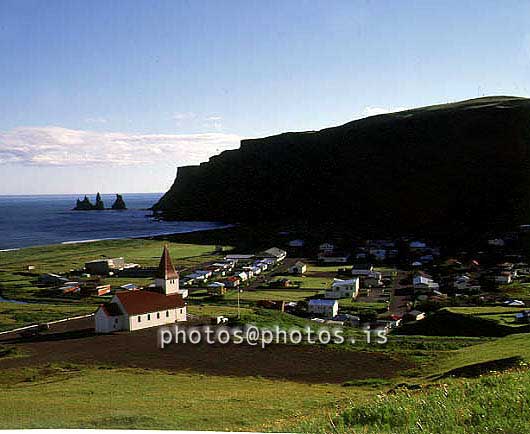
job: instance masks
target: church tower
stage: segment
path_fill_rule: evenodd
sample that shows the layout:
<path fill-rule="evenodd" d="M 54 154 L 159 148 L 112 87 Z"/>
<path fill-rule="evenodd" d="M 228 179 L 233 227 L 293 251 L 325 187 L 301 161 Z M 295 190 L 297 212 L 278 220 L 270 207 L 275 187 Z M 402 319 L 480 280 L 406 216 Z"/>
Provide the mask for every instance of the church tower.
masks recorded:
<path fill-rule="evenodd" d="M 172 263 L 167 246 L 164 246 L 163 252 L 158 269 L 155 276 L 155 284 L 157 288 L 160 288 L 165 295 L 169 295 L 173 294 L 180 293 L 179 288 L 179 276 L 175 268 Z"/>

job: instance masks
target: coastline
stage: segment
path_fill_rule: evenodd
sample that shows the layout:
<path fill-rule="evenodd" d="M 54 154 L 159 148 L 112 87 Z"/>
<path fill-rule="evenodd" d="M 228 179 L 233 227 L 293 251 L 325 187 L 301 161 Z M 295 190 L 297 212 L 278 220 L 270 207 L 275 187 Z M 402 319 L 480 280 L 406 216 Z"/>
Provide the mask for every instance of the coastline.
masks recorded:
<path fill-rule="evenodd" d="M 144 239 L 156 239 L 160 237 L 167 237 L 200 232 L 227 229 L 235 227 L 237 226 L 233 224 L 220 224 L 220 226 L 211 227 L 205 228 L 207 227 L 192 229 L 187 229 L 179 231 L 160 232 L 144 235 L 121 237 L 110 237 L 79 240 L 71 240 L 47 244 L 38 244 L 27 246 L 16 247 L 12 248 L 0 249 L 0 253 L 6 253 L 19 251 L 24 249 L 48 247 L 66 245 L 87 244 L 105 241 L 127 240 Z M 214 223 L 212 222 L 204 222 L 207 223 Z"/>

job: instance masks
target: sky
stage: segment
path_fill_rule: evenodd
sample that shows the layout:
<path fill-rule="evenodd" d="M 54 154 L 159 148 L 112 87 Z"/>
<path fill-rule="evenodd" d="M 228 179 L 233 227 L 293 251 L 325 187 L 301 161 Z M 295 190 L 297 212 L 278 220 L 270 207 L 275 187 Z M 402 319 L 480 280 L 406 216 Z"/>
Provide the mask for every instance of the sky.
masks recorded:
<path fill-rule="evenodd" d="M 490 95 L 530 96 L 530 1 L 342 1 L 168 0 L 89 1 L 83 0 L 0 0 L 0 194 L 114 193 L 166 191 L 174 181 L 178 167 L 202 162 L 223 150 L 238 148 L 241 139 L 266 136 L 288 131 L 316 130 L 375 114 Z"/>

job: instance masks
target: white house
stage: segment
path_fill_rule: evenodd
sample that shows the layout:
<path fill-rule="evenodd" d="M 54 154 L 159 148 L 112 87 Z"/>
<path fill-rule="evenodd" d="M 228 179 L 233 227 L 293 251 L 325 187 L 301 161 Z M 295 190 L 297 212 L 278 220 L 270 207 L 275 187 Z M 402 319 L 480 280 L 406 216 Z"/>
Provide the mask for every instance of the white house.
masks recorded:
<path fill-rule="evenodd" d="M 500 274 L 495 276 L 495 282 L 497 283 L 504 284 L 508 284 L 512 283 L 513 279 L 512 278 L 512 273 L 508 272 L 504 272 Z"/>
<path fill-rule="evenodd" d="M 406 321 L 419 321 L 425 319 L 426 315 L 425 313 L 417 310 L 411 310 L 404 315 L 403 318 Z"/>
<path fill-rule="evenodd" d="M 362 276 L 361 276 L 363 280 L 363 286 L 366 287 L 376 287 L 381 286 L 383 285 L 382 280 L 382 273 L 377 271 L 372 271 L 367 274 Z"/>
<path fill-rule="evenodd" d="M 343 264 L 348 262 L 351 255 L 347 254 L 338 254 L 326 252 L 322 252 L 318 254 L 318 260 L 323 263 L 336 264 Z"/>
<path fill-rule="evenodd" d="M 292 274 L 302 275 L 303 274 L 307 271 L 307 267 L 306 264 L 300 261 L 297 261 L 296 263 L 289 268 L 289 273 Z"/>
<path fill-rule="evenodd" d="M 139 290 L 133 291 L 118 291 L 109 303 L 102 304 L 95 313 L 95 329 L 97 333 L 106 333 L 123 330 L 132 331 L 186 320 L 186 306 L 183 296 L 187 294 L 187 290 L 180 290 L 178 274 L 172 264 L 168 250 L 164 246 L 164 251 L 156 274 L 154 291 Z"/>
<path fill-rule="evenodd" d="M 505 245 L 505 241 L 502 239 L 489 239 L 488 241 L 488 245 L 493 246 L 499 247 L 503 247 Z"/>
<path fill-rule="evenodd" d="M 355 279 L 344 280 L 338 279 L 334 279 L 331 288 L 326 290 L 325 294 L 326 298 L 336 299 L 347 298 L 356 298 L 359 293 L 359 278 L 353 278 Z"/>
<path fill-rule="evenodd" d="M 296 240 L 291 240 L 289 243 L 289 247 L 303 247 L 305 243 L 304 240 L 298 239 L 294 239 Z"/>
<path fill-rule="evenodd" d="M 367 276 L 371 273 L 373 272 L 373 266 L 369 264 L 358 264 L 352 266 L 351 274 L 354 276 Z"/>
<path fill-rule="evenodd" d="M 272 247 L 272 248 L 266 250 L 259 255 L 263 258 L 268 258 L 272 259 L 277 263 L 281 262 L 286 258 L 287 254 L 287 252 L 283 250 L 276 247 Z"/>
<path fill-rule="evenodd" d="M 416 289 L 439 289 L 439 285 L 433 281 L 433 279 L 424 276 L 418 275 L 413 278 L 413 287 Z"/>
<path fill-rule="evenodd" d="M 308 304 L 308 312 L 324 316 L 325 317 L 332 318 L 338 314 L 338 300 L 311 299 Z"/>
<path fill-rule="evenodd" d="M 335 246 L 332 244 L 327 242 L 322 244 L 319 247 L 319 251 L 325 253 L 333 253 Z"/>

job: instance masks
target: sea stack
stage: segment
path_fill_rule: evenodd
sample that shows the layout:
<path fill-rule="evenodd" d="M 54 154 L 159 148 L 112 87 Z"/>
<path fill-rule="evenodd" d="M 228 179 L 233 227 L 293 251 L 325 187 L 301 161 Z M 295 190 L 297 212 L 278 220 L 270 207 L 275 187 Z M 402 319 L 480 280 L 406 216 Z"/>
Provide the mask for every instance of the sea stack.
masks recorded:
<path fill-rule="evenodd" d="M 118 194 L 116 194 L 116 198 L 112 206 L 112 209 L 115 210 L 126 210 L 127 208 L 123 198 L 122 195 Z"/>

